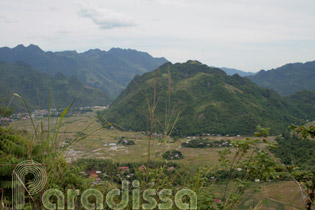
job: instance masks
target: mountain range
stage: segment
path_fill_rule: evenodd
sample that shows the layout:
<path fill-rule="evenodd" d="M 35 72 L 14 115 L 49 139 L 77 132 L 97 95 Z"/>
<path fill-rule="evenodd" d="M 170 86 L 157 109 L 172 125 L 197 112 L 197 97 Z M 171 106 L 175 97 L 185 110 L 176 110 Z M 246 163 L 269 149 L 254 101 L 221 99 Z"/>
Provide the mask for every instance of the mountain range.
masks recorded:
<path fill-rule="evenodd" d="M 19 45 L 14 48 L 4 47 L 0 48 L 0 61 L 11 63 L 21 61 L 28 64 L 36 70 L 53 76 L 60 72 L 61 72 L 68 78 L 75 75 L 80 81 L 92 87 L 101 89 L 108 95 L 113 98 L 117 96 L 122 91 L 135 75 L 139 74 L 140 75 L 146 72 L 151 71 L 167 61 L 165 58 L 155 58 L 147 53 L 129 49 L 112 48 L 108 51 L 104 51 L 97 49 L 90 50 L 80 53 L 73 51 L 51 52 L 52 51 L 45 52 L 37 46 L 32 44 L 28 46 Z"/>
<path fill-rule="evenodd" d="M 248 77 L 250 79 L 258 85 L 262 87 L 273 89 L 282 95 L 291 95 L 301 90 L 315 90 L 315 61 L 310 62 L 302 63 L 295 63 L 287 64 L 275 69 L 267 70 L 269 71 L 262 70 L 256 74 Z"/>
<path fill-rule="evenodd" d="M 159 70 L 143 74 L 134 78 L 123 92 L 116 98 L 109 109 L 99 113 L 106 121 L 114 122 L 123 128 L 140 131 L 143 130 L 149 130 L 149 113 L 147 103 L 152 103 L 154 92 L 154 82 L 158 77 L 158 85 L 156 93 L 158 103 L 155 114 L 157 130 L 162 132 L 163 126 L 170 121 L 175 121 L 177 114 L 180 113 L 174 134 L 183 135 L 191 135 L 205 133 L 228 134 L 252 134 L 255 130 L 258 124 L 265 127 L 271 127 L 272 134 L 276 134 L 281 132 L 287 128 L 287 126 L 309 116 L 303 109 L 304 106 L 297 100 L 291 99 L 296 102 L 292 105 L 288 98 L 283 97 L 273 90 L 262 88 L 258 86 L 246 77 L 242 77 L 237 74 L 229 76 L 223 71 L 217 68 L 213 68 L 196 61 L 187 61 L 189 62 L 175 64 L 169 63 L 162 65 Z M 168 96 L 169 89 L 168 68 L 171 76 L 171 97 Z M 169 103 L 169 98 L 171 98 L 171 108 L 167 108 Z M 168 118 L 165 117 L 168 112 Z"/>

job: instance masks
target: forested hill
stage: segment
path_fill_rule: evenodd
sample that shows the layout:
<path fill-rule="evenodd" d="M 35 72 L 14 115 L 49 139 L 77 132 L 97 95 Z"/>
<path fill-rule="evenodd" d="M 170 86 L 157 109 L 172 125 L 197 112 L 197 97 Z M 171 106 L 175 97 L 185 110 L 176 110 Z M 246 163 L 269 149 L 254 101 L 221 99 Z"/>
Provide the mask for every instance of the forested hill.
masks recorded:
<path fill-rule="evenodd" d="M 147 53 L 134 50 L 128 50 L 115 48 L 108 51 L 104 51 L 97 49 L 90 50 L 82 53 L 77 53 L 76 51 L 48 52 L 43 51 L 37 45 L 30 45 L 27 47 L 19 45 L 13 49 L 6 47 L 0 48 L 0 61 L 11 63 L 21 61 L 31 65 L 36 70 L 46 73 L 50 73 L 54 76 L 58 72 L 62 72 L 66 77 L 75 76 L 82 82 L 96 88 L 103 89 L 109 95 L 113 97 L 117 96 L 126 86 L 136 74 L 140 75 L 144 73 L 155 69 L 167 61 L 165 58 L 154 58 Z"/>
<path fill-rule="evenodd" d="M 289 124 L 298 121 L 299 117 L 302 116 L 301 110 L 292 105 L 285 99 L 273 90 L 261 88 L 247 78 L 243 78 L 238 75 L 229 76 L 221 70 L 216 68 L 212 68 L 202 64 L 197 61 L 189 61 L 185 63 L 178 63 L 174 64 L 168 63 L 160 67 L 158 81 L 156 119 L 157 130 L 162 131 L 161 127 L 165 124 L 166 109 L 169 102 L 168 92 L 169 87 L 168 72 L 168 68 L 170 69 L 171 81 L 171 111 L 171 120 L 167 120 L 167 123 L 174 120 L 179 112 L 180 114 L 176 126 L 175 133 L 181 135 L 189 135 L 205 133 L 228 134 L 252 134 L 255 130 L 257 125 L 259 124 L 265 127 L 270 127 L 273 134 L 278 133 L 286 129 Z M 98 114 L 103 116 L 110 121 L 116 123 L 125 129 L 140 130 L 149 130 L 149 112 L 147 106 L 145 94 L 152 105 L 154 79 L 158 70 L 144 74 L 145 75 L 135 77 L 126 88 L 113 103 L 109 109 Z"/>
<path fill-rule="evenodd" d="M 315 90 L 315 61 L 311 61 L 313 62 L 287 64 L 281 67 L 267 71 L 263 70 L 252 76 L 247 77 L 261 87 L 270 88 L 276 91 L 282 95 L 291 95 L 295 93 L 300 90 Z"/>
<path fill-rule="evenodd" d="M 51 91 L 51 107 L 57 108 L 66 107 L 71 104 L 74 99 L 77 99 L 73 107 L 78 107 L 96 105 L 108 105 L 110 101 L 109 97 L 101 90 L 85 85 L 74 76 L 72 76 L 68 79 L 63 74 L 59 72 L 52 79 L 47 74 L 38 72 L 28 65 L 22 62 L 10 64 L 8 63 L 0 62 L 0 99 L 14 93 L 17 93 L 26 99 L 32 109 L 38 108 L 39 106 L 44 109 L 48 108 L 49 87 Z M 12 104 L 16 111 L 20 111 L 25 110 L 25 107 L 21 100 L 15 99 Z"/>

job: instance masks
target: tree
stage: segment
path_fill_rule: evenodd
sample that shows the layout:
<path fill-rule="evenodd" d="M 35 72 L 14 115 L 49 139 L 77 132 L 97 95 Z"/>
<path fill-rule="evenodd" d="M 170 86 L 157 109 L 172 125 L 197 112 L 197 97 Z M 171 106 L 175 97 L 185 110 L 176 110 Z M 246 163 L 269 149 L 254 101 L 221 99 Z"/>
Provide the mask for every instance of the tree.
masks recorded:
<path fill-rule="evenodd" d="M 312 184 L 310 185 L 306 185 L 308 196 L 307 200 L 306 201 L 306 206 L 307 210 L 311 210 L 314 205 L 315 197 L 315 168 L 312 168 L 310 169 L 313 175 L 311 181 Z M 309 128 L 303 127 L 305 126 L 300 126 L 298 127 L 293 125 L 291 128 L 293 130 L 304 139 L 308 138 L 315 139 L 315 127 L 312 125 L 309 126 Z"/>

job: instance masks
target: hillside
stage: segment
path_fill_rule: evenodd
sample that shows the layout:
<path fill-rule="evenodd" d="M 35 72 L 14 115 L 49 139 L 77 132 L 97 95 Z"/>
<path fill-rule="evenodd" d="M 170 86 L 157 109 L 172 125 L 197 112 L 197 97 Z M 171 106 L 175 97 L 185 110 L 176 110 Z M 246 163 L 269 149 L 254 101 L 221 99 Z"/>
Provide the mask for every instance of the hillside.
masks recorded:
<path fill-rule="evenodd" d="M 177 113 L 181 112 L 176 128 L 176 134 L 181 135 L 191 135 L 204 133 L 219 134 L 252 134 L 255 130 L 258 124 L 263 126 L 272 128 L 271 132 L 274 134 L 284 130 L 291 123 L 296 121 L 298 116 L 301 114 L 299 110 L 290 104 L 275 92 L 269 89 L 260 88 L 248 79 L 237 75 L 229 76 L 221 70 L 216 68 L 212 68 L 195 61 L 190 61 L 181 64 L 179 63 L 174 64 L 168 63 L 161 66 L 159 75 L 158 98 L 158 104 L 156 112 L 157 125 L 163 125 L 165 117 L 165 109 L 168 103 L 168 68 L 170 69 L 172 80 L 172 94 L 171 101 L 174 119 Z M 153 88 L 155 71 L 147 73 L 142 76 L 137 76 L 116 99 L 110 108 L 98 114 L 103 116 L 108 120 L 121 126 L 125 129 L 138 130 L 149 130 L 148 118 L 149 114 L 143 93 L 147 94 L 150 101 L 152 101 L 153 93 Z"/>
<path fill-rule="evenodd" d="M 307 90 L 301 90 L 303 91 L 299 91 L 292 95 L 286 98 L 287 102 L 295 106 L 299 109 L 304 113 L 304 118 L 307 119 L 315 120 L 315 91 Z"/>
<path fill-rule="evenodd" d="M 315 90 L 315 61 L 311 61 L 313 62 L 287 64 L 281 67 L 267 71 L 262 70 L 253 76 L 249 76 L 247 77 L 261 87 L 270 88 L 276 91 L 282 95 L 291 95 L 295 93 L 300 90 Z"/>
<path fill-rule="evenodd" d="M 73 106 L 78 107 L 96 105 L 107 105 L 110 101 L 109 97 L 101 90 L 87 86 L 82 83 L 75 76 L 71 76 L 68 80 L 62 73 L 57 73 L 51 80 L 47 74 L 38 72 L 28 65 L 22 62 L 11 64 L 0 62 L 0 99 L 14 93 L 17 93 L 26 99 L 32 110 L 39 107 L 44 108 L 48 108 L 49 87 L 51 83 L 51 106 L 55 108 L 64 107 L 68 106 L 75 99 L 77 99 Z M 17 111 L 25 110 L 25 107 L 19 99 L 14 99 L 13 105 Z"/>
<path fill-rule="evenodd" d="M 144 73 L 155 69 L 160 65 L 168 61 L 163 58 L 154 58 L 146 53 L 133 50 L 127 50 L 116 48 L 109 50 L 108 52 L 97 49 L 91 50 L 81 53 L 77 53 L 76 51 L 48 52 L 43 51 L 37 45 L 30 45 L 27 47 L 19 45 L 13 49 L 6 47 L 0 48 L 0 61 L 11 63 L 21 61 L 30 65 L 36 70 L 46 73 L 51 73 L 53 77 L 58 72 L 62 72 L 67 77 L 76 76 L 80 81 L 93 87 L 102 89 L 109 95 L 113 97 L 117 96 L 126 86 L 136 74 L 140 75 Z"/>

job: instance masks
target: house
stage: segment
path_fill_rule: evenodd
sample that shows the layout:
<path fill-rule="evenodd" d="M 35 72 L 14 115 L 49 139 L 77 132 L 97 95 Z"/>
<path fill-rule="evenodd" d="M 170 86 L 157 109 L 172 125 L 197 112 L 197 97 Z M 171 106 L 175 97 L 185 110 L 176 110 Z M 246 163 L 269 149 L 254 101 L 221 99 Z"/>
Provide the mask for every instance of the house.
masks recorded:
<path fill-rule="evenodd" d="M 92 171 L 90 172 L 89 173 L 89 178 L 92 179 L 92 184 L 95 184 L 93 185 L 97 184 L 101 184 L 101 180 L 98 176 L 99 173 L 96 173 L 100 171 Z"/>

